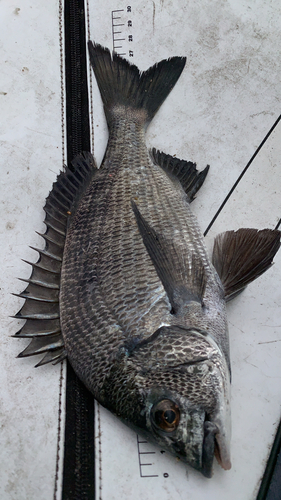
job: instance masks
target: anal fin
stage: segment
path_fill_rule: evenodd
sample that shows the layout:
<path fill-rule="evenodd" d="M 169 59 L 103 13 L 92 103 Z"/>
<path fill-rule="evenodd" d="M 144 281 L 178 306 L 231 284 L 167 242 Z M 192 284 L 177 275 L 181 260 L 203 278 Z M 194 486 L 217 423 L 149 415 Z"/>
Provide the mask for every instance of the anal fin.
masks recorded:
<path fill-rule="evenodd" d="M 180 182 L 182 186 L 188 197 L 188 201 L 191 202 L 193 201 L 197 192 L 200 188 L 204 182 L 207 175 L 209 168 L 208 164 L 203 171 L 199 172 L 196 167 L 196 163 L 191 162 L 189 161 L 181 160 L 177 158 L 159 151 L 153 148 L 150 152 L 153 162 L 158 165 L 169 175 L 177 178 Z"/>
<path fill-rule="evenodd" d="M 229 301 L 242 292 L 246 286 L 262 274 L 272 265 L 272 261 L 280 246 L 280 231 L 267 229 L 262 230 L 242 228 L 236 231 L 228 231 L 219 235 L 215 239 L 212 260 L 213 264 L 219 275 L 224 288 L 226 301 Z"/>

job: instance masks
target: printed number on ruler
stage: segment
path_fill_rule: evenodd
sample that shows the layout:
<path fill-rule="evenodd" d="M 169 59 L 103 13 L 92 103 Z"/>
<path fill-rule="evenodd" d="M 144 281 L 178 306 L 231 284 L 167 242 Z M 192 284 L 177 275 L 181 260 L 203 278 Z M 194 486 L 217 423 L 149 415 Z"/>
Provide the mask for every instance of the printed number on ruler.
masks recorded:
<path fill-rule="evenodd" d="M 114 52 L 124 57 L 130 58 L 134 56 L 133 47 L 133 41 L 134 43 L 133 33 L 132 6 L 128 5 L 122 9 L 113 10 L 111 14 L 112 20 L 112 27 L 113 49 Z"/>

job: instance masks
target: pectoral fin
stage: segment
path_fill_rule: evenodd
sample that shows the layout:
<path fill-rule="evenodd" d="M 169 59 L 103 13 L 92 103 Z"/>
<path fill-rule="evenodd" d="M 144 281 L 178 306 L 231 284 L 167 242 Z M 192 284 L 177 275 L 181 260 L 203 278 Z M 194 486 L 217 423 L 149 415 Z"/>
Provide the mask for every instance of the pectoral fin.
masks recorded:
<path fill-rule="evenodd" d="M 280 231 L 267 229 L 262 230 L 250 229 L 240 229 L 237 231 L 228 231 L 217 236 L 215 240 L 212 259 L 213 264 L 219 275 L 224 287 L 226 301 L 230 300 L 243 291 L 246 286 L 266 271 L 272 264 L 273 259 L 280 246 Z"/>
<path fill-rule="evenodd" d="M 174 313 L 176 313 L 182 305 L 191 302 L 197 302 L 202 303 L 206 283 L 205 276 L 204 267 L 199 255 L 193 253 L 187 254 L 185 248 L 181 248 L 171 239 L 169 239 L 155 231 L 142 216 L 134 202 L 131 202 L 141 236 L 158 275 L 164 287 L 170 301 Z"/>

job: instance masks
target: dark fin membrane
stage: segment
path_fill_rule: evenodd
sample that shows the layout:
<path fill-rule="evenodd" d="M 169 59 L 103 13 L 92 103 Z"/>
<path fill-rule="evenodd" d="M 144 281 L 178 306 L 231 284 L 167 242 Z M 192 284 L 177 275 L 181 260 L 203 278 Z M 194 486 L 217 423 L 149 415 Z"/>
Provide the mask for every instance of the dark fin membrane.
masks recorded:
<path fill-rule="evenodd" d="M 177 158 L 159 151 L 153 148 L 150 152 L 153 162 L 158 165 L 171 177 L 176 177 L 180 181 L 182 186 L 188 197 L 189 203 L 193 201 L 197 192 L 200 188 L 204 182 L 206 177 L 209 170 L 209 165 L 207 165 L 203 171 L 199 172 L 196 167 L 196 163 L 193 163 L 189 161 L 181 160 Z"/>
<path fill-rule="evenodd" d="M 63 347 L 63 341 L 61 333 L 50 335 L 47 339 L 46 337 L 38 338 L 34 338 L 30 343 L 17 357 L 25 357 L 33 355 L 40 354 L 49 350 L 54 350 Z"/>
<path fill-rule="evenodd" d="M 67 229 L 70 218 L 75 212 L 79 202 L 85 190 L 88 186 L 96 170 L 95 161 L 90 153 L 85 153 L 76 158 L 72 163 L 71 167 L 60 173 L 48 197 L 44 208 L 46 229 L 45 233 L 40 235 L 45 241 L 45 249 L 34 249 L 40 254 L 37 263 L 26 262 L 32 266 L 32 272 L 29 279 L 25 280 L 28 284 L 25 290 L 19 294 L 14 294 L 26 300 L 15 318 L 26 320 L 25 325 L 13 336 L 19 338 L 32 338 L 31 342 L 25 350 L 18 355 L 22 357 L 48 352 L 36 366 L 40 366 L 49 362 L 58 362 L 66 357 L 66 352 L 63 346 L 63 340 L 60 327 L 59 292 L 61 267 Z"/>
<path fill-rule="evenodd" d="M 142 238 L 147 250 L 170 301 L 174 313 L 176 314 L 181 306 L 189 302 L 198 302 L 202 304 L 206 283 L 204 267 L 199 255 L 193 253 L 189 255 L 184 253 L 183 249 L 177 248 L 172 241 L 157 233 L 146 221 L 140 213 L 136 205 L 132 199 L 131 203 Z"/>
<path fill-rule="evenodd" d="M 186 57 L 174 57 L 157 63 L 146 71 L 142 72 L 135 66 L 115 53 L 112 57 L 108 49 L 89 41 L 88 44 L 91 64 L 93 68 L 102 98 L 107 119 L 110 123 L 111 116 L 114 106 L 120 105 L 138 109 L 146 110 L 147 114 L 146 123 L 150 122 L 157 111 L 174 86 L 182 72 L 186 61 Z"/>
<path fill-rule="evenodd" d="M 262 230 L 250 229 L 240 229 L 237 231 L 228 231 L 219 235 L 215 239 L 212 260 L 213 264 L 219 275 L 224 288 L 226 301 L 229 301 L 244 290 L 246 286 L 266 271 L 272 264 L 273 259 L 280 246 L 280 231 L 267 229 Z"/>
<path fill-rule="evenodd" d="M 59 318 L 51 320 L 45 321 L 44 319 L 40 321 L 39 319 L 28 319 L 25 323 L 23 327 L 13 336 L 15 337 L 26 338 L 41 337 L 51 335 L 60 332 L 60 323 Z"/>
<path fill-rule="evenodd" d="M 61 361 L 63 361 L 67 356 L 66 350 L 62 347 L 63 348 L 57 348 L 53 351 L 47 351 L 45 355 L 40 362 L 39 362 L 34 366 L 37 367 L 42 366 L 48 363 L 52 362 L 53 365 L 55 365 Z"/>

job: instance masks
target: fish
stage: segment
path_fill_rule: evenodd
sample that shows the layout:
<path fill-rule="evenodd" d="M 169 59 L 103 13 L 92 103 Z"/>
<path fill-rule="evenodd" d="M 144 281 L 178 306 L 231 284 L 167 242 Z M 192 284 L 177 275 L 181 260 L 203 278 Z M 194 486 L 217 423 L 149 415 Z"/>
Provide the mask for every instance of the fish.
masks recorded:
<path fill-rule="evenodd" d="M 179 458 L 208 478 L 212 477 L 214 457 L 225 470 L 230 469 L 231 413 L 230 396 L 231 370 L 226 303 L 243 291 L 245 287 L 269 268 L 280 245 L 279 230 L 245 228 L 220 234 L 215 238 L 212 258 L 208 255 L 200 228 L 190 206 L 207 175 L 209 166 L 199 172 L 195 163 L 183 160 L 155 149 L 147 150 L 145 135 L 148 126 L 183 72 L 186 62 L 186 57 L 173 57 L 161 61 L 142 72 L 127 60 L 90 40 L 89 45 L 90 60 L 102 99 L 109 132 L 107 148 L 99 169 L 91 153 L 81 153 L 57 178 L 45 203 L 45 249 L 36 249 L 39 254 L 38 261 L 31 264 L 32 271 L 26 289 L 18 295 L 26 301 L 15 317 L 26 322 L 16 334 L 15 338 L 31 338 L 31 342 L 18 356 L 22 357 L 44 353 L 44 357 L 36 366 L 59 362 L 67 357 L 76 373 L 98 402 L 147 439 Z"/>

